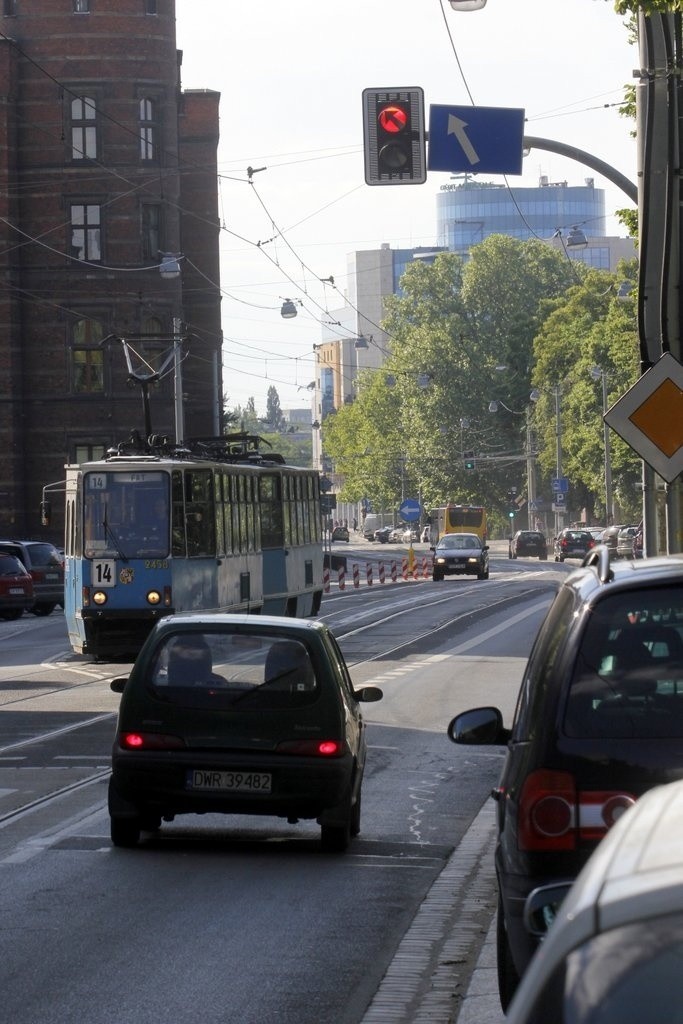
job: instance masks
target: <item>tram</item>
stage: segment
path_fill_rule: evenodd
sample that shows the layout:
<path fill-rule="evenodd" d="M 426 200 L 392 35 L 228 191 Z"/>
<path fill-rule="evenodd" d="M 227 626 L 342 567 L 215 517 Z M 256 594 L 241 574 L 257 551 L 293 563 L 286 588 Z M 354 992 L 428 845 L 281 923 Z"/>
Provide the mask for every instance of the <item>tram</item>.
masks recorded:
<path fill-rule="evenodd" d="M 244 433 L 186 441 L 179 447 L 152 436 L 146 443 L 134 432 L 130 439 L 109 452 L 104 459 L 66 467 L 65 562 L 65 615 L 73 651 L 111 660 L 134 657 L 157 619 L 178 612 L 259 612 L 304 617 L 318 614 L 323 590 L 323 562 L 319 478 L 317 471 L 286 465 L 281 455 L 260 450 L 261 438 Z"/>

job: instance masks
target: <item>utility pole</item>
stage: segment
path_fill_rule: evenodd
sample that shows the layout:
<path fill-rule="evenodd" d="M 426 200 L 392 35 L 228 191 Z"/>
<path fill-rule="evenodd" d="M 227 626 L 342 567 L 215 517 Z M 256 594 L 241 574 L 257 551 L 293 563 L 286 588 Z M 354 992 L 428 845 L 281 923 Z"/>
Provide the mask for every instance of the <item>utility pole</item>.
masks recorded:
<path fill-rule="evenodd" d="M 176 444 L 182 444 L 184 440 L 184 416 L 182 374 L 182 323 L 179 317 L 173 317 L 173 324 L 174 383 L 174 400 Z"/>

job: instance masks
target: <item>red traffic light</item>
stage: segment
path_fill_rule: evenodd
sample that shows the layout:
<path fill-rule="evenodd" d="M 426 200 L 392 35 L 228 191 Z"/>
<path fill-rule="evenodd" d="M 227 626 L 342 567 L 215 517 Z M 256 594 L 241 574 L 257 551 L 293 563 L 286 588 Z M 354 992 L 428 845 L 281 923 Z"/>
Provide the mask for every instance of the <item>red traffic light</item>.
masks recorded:
<path fill-rule="evenodd" d="M 363 109 L 365 176 L 366 182 L 371 185 L 422 183 L 426 181 L 426 139 L 423 90 L 419 88 L 405 89 L 364 89 L 363 94 Z"/>
<path fill-rule="evenodd" d="M 380 129 L 391 134 L 395 133 L 399 133 L 405 130 L 409 123 L 409 117 L 405 108 L 395 105 L 388 105 L 381 108 L 378 114 L 378 122 Z"/>

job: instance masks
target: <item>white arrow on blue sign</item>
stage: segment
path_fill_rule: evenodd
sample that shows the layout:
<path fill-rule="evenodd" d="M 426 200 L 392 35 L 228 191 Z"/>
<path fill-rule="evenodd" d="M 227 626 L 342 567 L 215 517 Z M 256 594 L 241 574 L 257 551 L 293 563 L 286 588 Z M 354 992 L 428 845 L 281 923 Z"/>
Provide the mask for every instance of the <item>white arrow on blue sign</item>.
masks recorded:
<path fill-rule="evenodd" d="M 428 169 L 434 171 L 502 173 L 522 174 L 523 144 L 525 111 L 518 108 L 504 108 L 431 105 L 429 123 Z"/>
<path fill-rule="evenodd" d="M 399 507 L 399 513 L 402 519 L 407 522 L 413 522 L 419 519 L 421 512 L 421 507 L 419 502 L 414 499 L 405 499 Z"/>

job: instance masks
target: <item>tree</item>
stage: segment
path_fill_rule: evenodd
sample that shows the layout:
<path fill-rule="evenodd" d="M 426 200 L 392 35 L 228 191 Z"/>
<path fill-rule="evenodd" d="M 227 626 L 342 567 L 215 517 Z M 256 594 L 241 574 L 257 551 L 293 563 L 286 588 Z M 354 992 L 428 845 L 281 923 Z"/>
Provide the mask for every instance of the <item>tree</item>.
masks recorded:
<path fill-rule="evenodd" d="M 280 406 L 280 400 L 277 390 L 274 386 L 270 386 L 267 393 L 266 410 L 266 420 L 269 428 L 274 431 L 282 431 L 285 426 L 285 419 Z"/>

